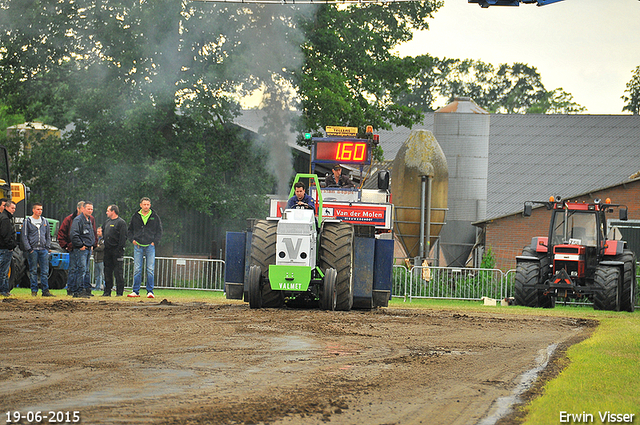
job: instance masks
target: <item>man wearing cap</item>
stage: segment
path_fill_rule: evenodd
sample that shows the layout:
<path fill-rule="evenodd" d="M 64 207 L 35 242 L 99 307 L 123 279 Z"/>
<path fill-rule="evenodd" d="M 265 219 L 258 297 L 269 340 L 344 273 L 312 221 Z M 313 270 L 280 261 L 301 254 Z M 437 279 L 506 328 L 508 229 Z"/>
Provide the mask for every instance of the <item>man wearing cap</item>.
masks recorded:
<path fill-rule="evenodd" d="M 342 176 L 342 168 L 340 164 L 335 164 L 332 169 L 332 175 L 325 177 L 325 187 L 331 187 L 352 188 L 356 185 L 346 176 Z"/>

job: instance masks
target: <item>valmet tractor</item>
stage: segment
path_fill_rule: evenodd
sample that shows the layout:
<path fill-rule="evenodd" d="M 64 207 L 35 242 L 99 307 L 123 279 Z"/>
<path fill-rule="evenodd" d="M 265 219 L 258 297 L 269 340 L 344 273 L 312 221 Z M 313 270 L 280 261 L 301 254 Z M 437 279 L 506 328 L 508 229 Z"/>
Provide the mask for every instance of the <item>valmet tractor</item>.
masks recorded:
<path fill-rule="evenodd" d="M 393 259 L 392 218 L 392 206 L 388 201 L 388 173 L 379 178 L 378 190 L 335 188 L 322 188 L 317 174 L 297 174 L 293 185 L 302 179 L 309 179 L 310 193 L 315 200 L 315 209 L 286 209 L 286 200 L 272 200 L 270 218 L 253 221 L 247 232 L 228 232 L 226 241 L 225 288 L 227 298 L 247 300 L 251 308 L 291 306 L 317 306 L 326 310 L 349 310 L 353 308 L 370 308 L 387 305 L 391 295 Z M 325 138 L 314 140 L 312 151 L 312 164 L 320 161 L 364 164 L 370 160 L 371 140 L 342 135 L 331 139 Z M 345 149 L 353 152 L 350 158 L 332 155 L 344 155 Z M 322 143 L 320 155 L 313 154 L 318 152 L 318 143 Z M 290 197 L 295 194 L 292 186 Z"/>
<path fill-rule="evenodd" d="M 531 216 L 533 204 L 541 204 L 552 211 L 548 237 L 533 237 L 531 245 L 524 248 L 522 255 L 515 258 L 517 262 L 514 289 L 515 303 L 522 306 L 553 308 L 557 299 L 586 299 L 592 301 L 595 309 L 633 312 L 635 308 L 637 287 L 636 280 L 636 255 L 626 247 L 626 242 L 615 238 L 616 230 L 607 228 L 606 214 L 611 213 L 618 208 L 620 220 L 627 220 L 627 206 L 611 204 L 608 198 L 604 203 L 597 199 L 590 203 L 565 201 L 558 197 L 551 197 L 549 201 L 536 201 L 524 202 L 524 216 Z"/>

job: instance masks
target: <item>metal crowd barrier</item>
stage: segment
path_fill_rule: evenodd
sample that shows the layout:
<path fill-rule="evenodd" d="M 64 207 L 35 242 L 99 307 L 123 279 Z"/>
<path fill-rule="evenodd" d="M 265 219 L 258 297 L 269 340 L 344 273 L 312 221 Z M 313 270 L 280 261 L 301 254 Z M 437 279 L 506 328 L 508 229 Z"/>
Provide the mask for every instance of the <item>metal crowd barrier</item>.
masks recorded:
<path fill-rule="evenodd" d="M 466 300 L 478 300 L 484 297 L 499 299 L 511 296 L 513 283 L 507 280 L 513 278 L 513 274 L 506 274 L 498 269 L 461 268 L 414 266 L 409 269 L 402 265 L 395 265 L 393 273 L 394 278 L 393 287 L 393 296 L 403 298 L 410 301 L 415 298 L 455 299 Z"/>
<path fill-rule="evenodd" d="M 479 300 L 483 297 L 498 299 L 513 297 L 514 289 L 515 269 L 511 269 L 506 272 L 496 269 L 436 267 L 414 266 L 408 269 L 403 265 L 394 265 L 393 276 L 392 296 L 410 301 L 415 298 L 451 299 L 468 300 Z M 590 302 L 577 302 L 573 300 L 567 305 L 591 305 Z M 640 297 L 636 297 L 636 306 L 640 308 Z M 640 283 L 640 277 L 637 278 Z"/>
<path fill-rule="evenodd" d="M 161 289 L 186 289 L 220 291 L 224 291 L 224 261 L 215 259 L 180 258 L 156 257 L 154 272 L 154 287 Z M 134 262 L 133 257 L 124 256 L 124 279 L 126 288 L 131 288 L 133 284 L 134 266 Z M 92 257 L 90 266 L 91 274 L 91 281 L 93 286 L 95 280 L 93 259 Z M 144 287 L 146 279 L 146 265 L 143 265 L 143 276 L 142 287 Z"/>

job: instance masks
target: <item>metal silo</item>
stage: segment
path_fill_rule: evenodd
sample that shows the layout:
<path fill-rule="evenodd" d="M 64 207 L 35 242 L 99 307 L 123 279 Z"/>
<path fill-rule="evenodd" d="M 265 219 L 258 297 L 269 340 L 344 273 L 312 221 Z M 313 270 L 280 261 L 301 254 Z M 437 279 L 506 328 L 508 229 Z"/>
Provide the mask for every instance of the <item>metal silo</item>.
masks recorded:
<path fill-rule="evenodd" d="M 469 98 L 461 97 L 434 113 L 434 133 L 446 157 L 449 175 L 448 196 L 448 210 L 446 224 L 440 233 L 440 246 L 448 266 L 460 267 L 464 265 L 476 241 L 476 229 L 471 223 L 486 218 L 489 135 L 490 127 L 490 115 Z"/>

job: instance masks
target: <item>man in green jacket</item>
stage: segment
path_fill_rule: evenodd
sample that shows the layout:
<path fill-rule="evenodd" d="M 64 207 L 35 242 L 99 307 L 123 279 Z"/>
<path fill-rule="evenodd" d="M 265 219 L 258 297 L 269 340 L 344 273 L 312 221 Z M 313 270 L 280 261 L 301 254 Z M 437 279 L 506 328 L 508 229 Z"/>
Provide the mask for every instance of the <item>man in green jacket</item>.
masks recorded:
<path fill-rule="evenodd" d="M 139 292 L 142 280 L 142 271 L 143 257 L 146 258 L 146 266 L 147 278 L 146 282 L 147 298 L 155 298 L 153 293 L 154 283 L 155 247 L 162 237 L 162 224 L 160 218 L 155 211 L 151 211 L 151 202 L 149 198 L 143 197 L 140 202 L 140 210 L 133 215 L 128 228 L 129 238 L 132 242 L 134 246 L 134 280 L 132 293 L 126 295 L 129 297 L 140 297 Z"/>

